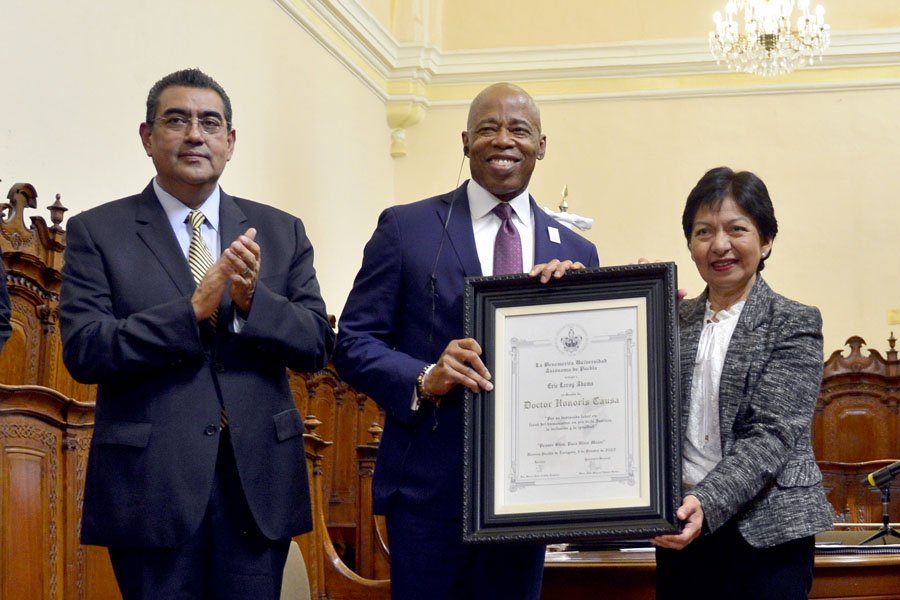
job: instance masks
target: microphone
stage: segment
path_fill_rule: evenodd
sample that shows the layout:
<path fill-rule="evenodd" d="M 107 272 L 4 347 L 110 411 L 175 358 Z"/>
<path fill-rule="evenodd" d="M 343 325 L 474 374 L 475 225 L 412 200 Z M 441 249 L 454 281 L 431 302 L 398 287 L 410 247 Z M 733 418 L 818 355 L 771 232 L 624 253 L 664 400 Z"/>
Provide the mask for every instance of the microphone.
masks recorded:
<path fill-rule="evenodd" d="M 429 282 L 430 286 L 431 300 L 431 311 L 429 333 L 428 348 L 430 352 L 430 356 L 434 356 L 436 351 L 434 347 L 434 333 L 436 321 L 436 307 L 438 296 L 436 289 L 436 271 L 450 221 L 455 200 L 455 190 L 458 189 L 465 160 L 468 155 L 468 146 L 464 146 L 464 155 L 461 162 L 457 180 L 444 223 Z M 435 405 L 435 409 L 432 414 L 434 420 L 432 431 L 438 430 L 437 405 Z"/>
<path fill-rule="evenodd" d="M 883 487 L 897 476 L 900 472 L 900 460 L 875 471 L 871 473 L 861 481 L 862 485 L 869 485 L 873 487 Z"/>

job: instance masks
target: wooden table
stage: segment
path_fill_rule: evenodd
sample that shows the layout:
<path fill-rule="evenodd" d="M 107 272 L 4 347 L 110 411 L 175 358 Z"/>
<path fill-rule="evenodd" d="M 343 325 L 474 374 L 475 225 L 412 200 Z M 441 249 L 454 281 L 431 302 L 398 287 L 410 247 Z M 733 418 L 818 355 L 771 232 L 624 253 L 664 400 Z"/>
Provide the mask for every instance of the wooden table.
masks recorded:
<path fill-rule="evenodd" d="M 549 553 L 545 564 L 542 600 L 602 600 L 606 599 L 639 600 L 653 600 L 655 596 L 655 558 L 653 552 L 588 551 Z M 831 598 L 883 600 L 900 598 L 900 555 L 817 555 L 811 598 Z"/>

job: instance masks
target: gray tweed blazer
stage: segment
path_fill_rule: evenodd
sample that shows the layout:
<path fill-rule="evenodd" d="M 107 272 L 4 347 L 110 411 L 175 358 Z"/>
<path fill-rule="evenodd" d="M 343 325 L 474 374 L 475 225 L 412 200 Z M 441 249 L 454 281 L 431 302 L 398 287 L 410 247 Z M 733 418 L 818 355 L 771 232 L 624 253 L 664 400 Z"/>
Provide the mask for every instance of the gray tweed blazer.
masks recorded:
<path fill-rule="evenodd" d="M 690 492 L 699 499 L 703 508 L 706 527 L 711 533 L 734 517 L 746 542 L 755 547 L 769 547 L 832 528 L 831 512 L 822 485 L 822 475 L 815 461 L 810 439 L 811 423 L 823 370 L 822 320 L 818 309 L 801 304 L 774 293 L 759 274 L 738 321 L 727 351 L 719 388 L 719 411 L 723 460 Z M 704 317 L 708 289 L 699 297 L 681 302 L 679 309 L 681 380 L 683 402 L 682 431 L 686 430 L 693 369 Z"/>

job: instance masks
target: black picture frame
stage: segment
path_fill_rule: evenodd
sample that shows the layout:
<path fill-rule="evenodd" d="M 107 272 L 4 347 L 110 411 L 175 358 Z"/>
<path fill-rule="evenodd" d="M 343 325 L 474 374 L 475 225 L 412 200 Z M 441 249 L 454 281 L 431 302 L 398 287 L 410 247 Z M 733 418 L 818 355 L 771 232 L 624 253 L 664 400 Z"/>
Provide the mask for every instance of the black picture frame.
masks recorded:
<path fill-rule="evenodd" d="M 681 531 L 676 512 L 682 499 L 679 351 L 677 321 L 677 271 L 674 262 L 595 268 L 568 272 L 563 278 L 544 284 L 526 274 L 466 278 L 465 287 L 465 334 L 481 344 L 483 361 L 494 377 L 495 389 L 474 394 L 466 389 L 464 404 L 464 458 L 463 541 L 467 543 L 521 542 L 552 543 L 648 539 L 654 535 Z M 580 343 L 593 349 L 594 340 L 609 340 L 616 336 L 594 336 L 582 330 L 578 322 L 617 322 L 621 303 L 623 315 L 633 315 L 638 325 L 621 347 L 632 350 L 609 354 L 624 364 L 644 363 L 638 368 L 625 368 L 623 377 L 638 382 L 622 398 L 579 398 L 574 390 L 570 400 L 549 398 L 555 393 L 543 388 L 555 386 L 549 366 L 563 365 L 561 377 L 570 380 L 568 385 L 593 385 L 574 370 L 584 362 L 607 362 L 606 358 L 591 361 L 531 362 L 525 367 L 536 368 L 534 376 L 517 362 L 523 355 L 520 338 L 503 339 L 517 326 L 529 327 L 558 319 L 578 319 L 568 332 L 558 335 L 558 342 L 529 342 L 528 352 L 560 352 Z M 562 403 L 614 402 L 619 415 L 631 410 L 638 417 L 626 419 L 636 433 L 627 438 L 633 441 L 613 447 L 611 456 L 626 455 L 631 479 L 616 476 L 619 471 L 608 469 L 609 484 L 599 474 L 586 485 L 577 484 L 584 471 L 569 479 L 537 472 L 545 466 L 540 458 L 515 460 L 524 455 L 521 450 L 506 450 L 506 446 L 537 448 L 542 437 L 557 435 L 543 420 L 558 419 L 587 437 L 574 443 L 591 445 L 584 452 L 603 452 L 603 441 L 589 439 L 591 433 L 612 425 L 599 417 L 556 417 L 524 413 L 526 406 L 551 406 L 558 400 Z M 592 491 L 632 485 L 638 495 L 624 499 L 591 497 Z M 507 496 L 534 493 L 552 499 L 518 505 L 506 501 Z M 564 465 L 589 462 L 588 458 L 552 456 L 548 459 Z M 524 462 L 538 479 L 519 482 L 518 464 Z M 573 509 L 566 489 L 587 495 Z M 520 390 L 520 378 L 549 383 Z M 517 431 L 525 431 L 526 444 L 518 444 Z M 498 396 L 504 377 L 507 372 L 506 394 Z M 633 453 L 619 452 L 619 446 L 638 449 Z M 604 375 L 592 375 L 603 387 Z M 591 406 L 580 411 L 606 410 Z M 566 433 L 567 445 L 576 437 Z M 505 427 L 507 420 L 518 425 Z"/>

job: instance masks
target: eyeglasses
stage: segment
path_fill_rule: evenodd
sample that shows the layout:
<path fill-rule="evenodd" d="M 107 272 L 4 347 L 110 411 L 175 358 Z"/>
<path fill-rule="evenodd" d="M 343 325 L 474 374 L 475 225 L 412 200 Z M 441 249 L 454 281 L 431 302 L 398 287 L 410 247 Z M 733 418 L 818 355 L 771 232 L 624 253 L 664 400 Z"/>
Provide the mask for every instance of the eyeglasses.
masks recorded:
<path fill-rule="evenodd" d="M 226 127 L 230 128 L 230 123 L 224 122 L 218 118 L 209 116 L 199 117 L 189 117 L 179 114 L 166 115 L 150 121 L 151 125 L 158 122 L 168 131 L 177 132 L 182 132 L 186 130 L 190 124 L 195 123 L 204 134 L 214 135 L 218 134 Z"/>

